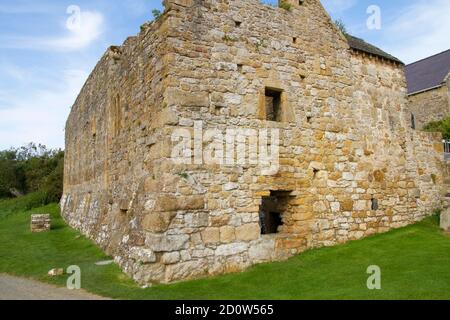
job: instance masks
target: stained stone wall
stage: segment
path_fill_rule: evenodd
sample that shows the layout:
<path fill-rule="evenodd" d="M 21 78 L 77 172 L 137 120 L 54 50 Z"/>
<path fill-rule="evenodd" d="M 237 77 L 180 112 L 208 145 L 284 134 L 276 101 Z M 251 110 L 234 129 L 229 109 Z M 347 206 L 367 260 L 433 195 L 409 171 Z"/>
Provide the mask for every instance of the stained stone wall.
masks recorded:
<path fill-rule="evenodd" d="M 416 120 L 416 128 L 420 131 L 424 126 L 433 121 L 439 121 L 450 115 L 450 100 L 449 96 L 450 92 L 450 85 L 448 84 L 438 88 L 413 95 L 408 97 L 410 109 L 414 115 Z"/>
<path fill-rule="evenodd" d="M 290 11 L 263 5 L 256 0 L 166 0 L 166 13 L 155 22 L 144 25 L 138 36 L 128 39 L 122 46 L 109 49 L 92 73 L 74 105 L 67 123 L 64 195 L 61 204 L 64 218 L 112 255 L 124 270 L 139 282 L 170 282 L 242 270 L 256 263 L 286 259 L 309 248 L 329 246 L 407 225 L 421 219 L 440 207 L 443 180 L 442 147 L 439 136 L 410 130 L 405 81 L 402 66 L 351 51 L 344 37 L 335 27 L 318 0 L 305 0 L 301 6 L 295 3 Z M 229 128 L 276 128 L 280 130 L 280 170 L 275 175 L 263 175 L 259 166 L 247 164 L 233 165 L 177 164 L 171 159 L 173 130 L 183 128 L 194 131 L 194 121 L 201 121 L 204 129 L 213 128 L 223 132 Z M 271 191 L 287 191 L 282 218 L 283 224 L 276 235 L 260 235 L 259 212 L 263 197 L 271 195 Z M 281 122 L 265 121 L 265 87 L 283 90 Z"/>

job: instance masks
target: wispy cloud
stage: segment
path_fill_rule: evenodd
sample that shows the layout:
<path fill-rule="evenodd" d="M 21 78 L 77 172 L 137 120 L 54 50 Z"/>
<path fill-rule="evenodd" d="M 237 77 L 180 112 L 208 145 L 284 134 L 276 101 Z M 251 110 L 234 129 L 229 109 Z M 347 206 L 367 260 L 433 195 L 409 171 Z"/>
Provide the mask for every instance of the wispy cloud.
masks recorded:
<path fill-rule="evenodd" d="M 50 11 L 54 8 L 50 7 L 52 6 L 35 3 L 34 4 L 30 3 L 18 3 L 0 4 L 0 14 L 38 14 L 51 12 Z"/>
<path fill-rule="evenodd" d="M 80 22 L 79 27 L 70 29 L 66 27 L 65 34 L 61 36 L 49 37 L 10 36 L 4 36 L 0 37 L 0 48 L 18 49 L 63 51 L 70 51 L 83 49 L 87 47 L 100 37 L 104 30 L 104 18 L 101 13 L 92 11 L 80 11 Z"/>
<path fill-rule="evenodd" d="M 446 0 L 422 0 L 403 8 L 399 16 L 389 23 L 384 30 L 384 38 L 389 45 L 387 49 L 394 54 L 401 58 L 407 63 L 413 62 L 422 58 L 441 52 L 450 48 L 450 21 L 449 17 L 450 7 L 450 1 Z"/>
<path fill-rule="evenodd" d="M 80 26 L 77 28 L 71 29 L 68 35 L 64 37 L 53 39 L 48 39 L 45 41 L 43 41 L 43 45 L 52 48 L 63 50 L 75 50 L 84 48 L 88 46 L 92 43 L 99 38 L 103 31 L 104 24 L 104 20 L 103 15 L 97 12 L 83 11 L 85 12 L 81 12 L 81 17 Z"/>
<path fill-rule="evenodd" d="M 356 5 L 357 4 L 357 0 L 324 0 L 323 3 L 329 13 L 334 14 L 338 14 L 350 9 Z"/>
<path fill-rule="evenodd" d="M 0 63 L 0 71 L 4 78 L 13 79 L 19 81 L 23 81 L 28 78 L 30 74 L 27 70 L 18 67 L 18 66 L 10 64 L 4 63 Z M 0 100 L 2 96 L 0 91 Z"/>
<path fill-rule="evenodd" d="M 89 73 L 83 70 L 72 69 L 62 70 L 62 77 L 48 84 L 46 89 L 36 89 L 25 92 L 0 92 L 0 149 L 3 149 L 24 144 L 32 141 L 43 142 L 51 147 L 60 147 L 64 145 L 64 123 L 79 91 Z M 33 77 L 38 77 L 38 73 Z"/>

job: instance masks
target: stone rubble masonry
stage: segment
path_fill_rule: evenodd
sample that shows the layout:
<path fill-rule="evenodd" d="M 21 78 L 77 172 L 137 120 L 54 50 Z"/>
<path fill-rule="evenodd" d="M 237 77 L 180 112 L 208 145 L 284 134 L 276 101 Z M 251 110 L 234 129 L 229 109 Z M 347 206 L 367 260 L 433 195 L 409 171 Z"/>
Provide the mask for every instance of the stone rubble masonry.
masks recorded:
<path fill-rule="evenodd" d="M 51 221 L 50 214 L 35 214 L 31 215 L 31 222 L 30 224 L 31 232 L 36 233 L 50 231 L 51 227 Z"/>
<path fill-rule="evenodd" d="M 126 40 L 122 46 L 110 48 L 94 69 L 72 108 L 66 127 L 66 146 L 64 194 L 60 204 L 65 221 L 100 245 L 138 283 L 165 283 L 239 271 L 257 263 L 283 260 L 311 248 L 331 246 L 408 225 L 424 218 L 440 207 L 443 187 L 443 149 L 440 135 L 411 130 L 403 66 L 352 51 L 318 0 L 305 0 L 301 6 L 294 1 L 291 10 L 262 5 L 256 0 L 165 0 L 166 12 L 156 21 L 143 25 L 139 34 Z M 261 175 L 260 168 L 250 165 L 221 166 L 217 165 L 175 164 L 171 159 L 172 131 L 181 127 L 192 131 L 196 120 L 202 120 L 204 129 L 251 128 L 276 128 L 280 130 L 280 171 L 272 176 Z M 259 209 L 263 197 L 277 191 L 290 191 L 278 234 L 262 235 L 259 228 Z M 282 108 L 285 115 L 282 122 L 265 121 L 265 87 L 283 89 Z M 375 199 L 379 208 L 372 210 Z"/>
<path fill-rule="evenodd" d="M 415 118 L 416 124 L 416 129 L 422 130 L 424 126 L 433 121 L 439 121 L 450 115 L 450 80 L 447 84 L 437 88 L 420 93 L 411 95 L 408 98 L 410 109 Z"/>

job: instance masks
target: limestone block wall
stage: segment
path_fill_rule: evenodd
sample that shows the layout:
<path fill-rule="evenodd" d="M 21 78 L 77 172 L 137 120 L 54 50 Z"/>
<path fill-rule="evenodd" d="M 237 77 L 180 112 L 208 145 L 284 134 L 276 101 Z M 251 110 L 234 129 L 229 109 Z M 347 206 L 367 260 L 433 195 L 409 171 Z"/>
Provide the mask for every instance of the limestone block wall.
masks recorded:
<path fill-rule="evenodd" d="M 416 121 L 416 129 L 421 130 L 427 124 L 433 121 L 439 121 L 450 115 L 450 101 L 449 94 L 450 90 L 448 85 L 445 85 L 438 88 L 421 93 L 409 96 L 408 98 L 411 112 L 414 114 Z"/>
<path fill-rule="evenodd" d="M 345 39 L 335 27 L 318 0 L 306 0 L 300 5 L 294 2 L 290 11 L 259 4 L 258 0 L 165 0 L 167 11 L 155 22 L 144 25 L 139 35 L 108 51 L 93 72 L 73 107 L 66 129 L 66 164 L 64 195 L 61 204 L 64 218 L 110 253 L 124 270 L 139 282 L 170 282 L 242 270 L 256 263 L 282 260 L 310 248 L 333 245 L 406 225 L 422 219 L 441 205 L 443 170 L 443 151 L 439 136 L 411 130 L 403 70 L 401 66 L 351 51 Z M 246 129 L 253 133 L 263 129 L 279 129 L 279 171 L 266 175 L 259 166 L 249 161 L 234 164 L 206 163 L 195 157 L 180 165 L 170 156 L 178 142 L 173 140 L 173 132 L 180 129 L 193 133 L 200 125 L 203 130 L 214 129 L 216 135 L 202 140 L 199 145 L 206 145 L 231 129 Z M 259 214 L 263 199 L 274 193 L 282 194 L 282 224 L 276 234 L 262 235 Z M 281 121 L 266 121 L 265 96 L 266 87 L 281 91 Z M 199 144 L 194 135 L 190 145 Z"/>

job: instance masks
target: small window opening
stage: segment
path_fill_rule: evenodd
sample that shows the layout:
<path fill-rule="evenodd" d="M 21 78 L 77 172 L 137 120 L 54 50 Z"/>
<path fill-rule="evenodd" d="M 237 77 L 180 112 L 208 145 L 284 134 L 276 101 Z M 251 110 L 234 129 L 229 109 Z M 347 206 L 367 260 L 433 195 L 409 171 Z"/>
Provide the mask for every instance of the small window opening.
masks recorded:
<path fill-rule="evenodd" d="M 266 88 L 265 91 L 266 116 L 266 120 L 270 121 L 274 121 L 281 122 L 281 102 L 282 90 L 278 89 Z"/>
<path fill-rule="evenodd" d="M 414 131 L 416 128 L 416 124 L 415 115 L 413 114 L 411 114 L 411 127 Z"/>
<path fill-rule="evenodd" d="M 279 233 L 281 228 L 283 224 L 283 214 L 286 210 L 290 192 L 286 191 L 271 191 L 271 195 L 267 197 L 264 197 L 263 196 L 259 214 L 260 218 L 261 234 L 266 235 Z"/>
<path fill-rule="evenodd" d="M 235 25 L 236 27 L 240 27 L 242 24 L 242 22 L 240 21 L 235 21 Z"/>
<path fill-rule="evenodd" d="M 307 116 L 307 123 L 311 123 L 312 119 L 312 117 L 311 116 Z"/>
<path fill-rule="evenodd" d="M 374 211 L 379 209 L 379 207 L 378 200 L 373 198 L 371 201 L 371 209 Z"/>
<path fill-rule="evenodd" d="M 293 43 L 296 44 L 297 42 L 297 37 L 293 37 Z"/>
<path fill-rule="evenodd" d="M 243 64 L 237 64 L 237 65 L 238 70 L 241 74 L 243 70 Z"/>
<path fill-rule="evenodd" d="M 318 169 L 313 169 L 313 177 L 316 178 L 318 173 L 321 171 Z"/>

